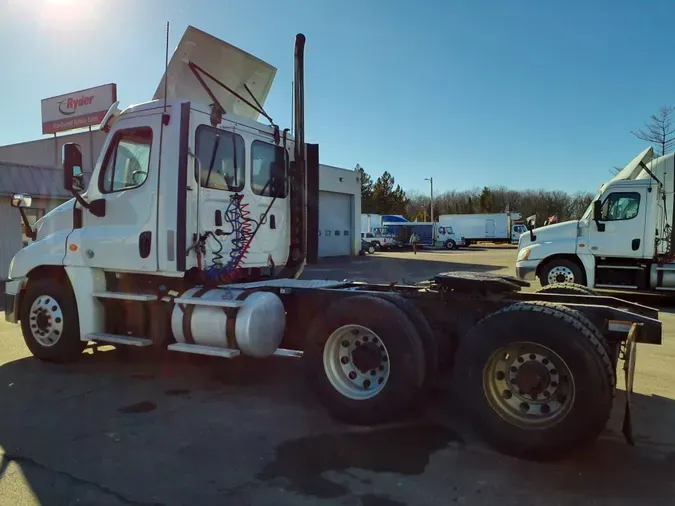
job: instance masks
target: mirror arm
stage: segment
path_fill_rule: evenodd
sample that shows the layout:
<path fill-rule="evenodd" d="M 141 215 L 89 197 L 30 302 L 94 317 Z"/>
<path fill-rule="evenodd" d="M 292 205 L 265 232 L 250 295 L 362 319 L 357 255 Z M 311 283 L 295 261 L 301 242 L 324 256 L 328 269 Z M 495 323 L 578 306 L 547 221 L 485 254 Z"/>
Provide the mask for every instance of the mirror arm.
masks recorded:
<path fill-rule="evenodd" d="M 35 230 L 33 230 L 29 222 L 27 215 L 26 215 L 23 207 L 18 207 L 24 226 L 26 235 L 33 241 L 36 239 L 37 234 Z"/>
<path fill-rule="evenodd" d="M 71 193 L 80 205 L 84 208 L 88 209 L 90 206 L 88 202 L 83 199 L 83 198 L 77 191 L 71 190 Z"/>

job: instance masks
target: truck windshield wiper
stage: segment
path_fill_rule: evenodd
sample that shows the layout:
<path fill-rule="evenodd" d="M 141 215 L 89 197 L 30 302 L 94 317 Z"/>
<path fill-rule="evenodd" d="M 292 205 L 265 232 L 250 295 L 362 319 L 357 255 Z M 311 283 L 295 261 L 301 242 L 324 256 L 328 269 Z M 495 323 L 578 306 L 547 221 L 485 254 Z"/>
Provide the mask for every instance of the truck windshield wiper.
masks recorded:
<path fill-rule="evenodd" d="M 219 145 L 220 140 L 220 136 L 217 135 L 216 138 L 210 161 L 209 168 L 205 184 L 205 187 L 208 187 L 210 176 L 211 173 L 215 162 L 215 158 Z"/>

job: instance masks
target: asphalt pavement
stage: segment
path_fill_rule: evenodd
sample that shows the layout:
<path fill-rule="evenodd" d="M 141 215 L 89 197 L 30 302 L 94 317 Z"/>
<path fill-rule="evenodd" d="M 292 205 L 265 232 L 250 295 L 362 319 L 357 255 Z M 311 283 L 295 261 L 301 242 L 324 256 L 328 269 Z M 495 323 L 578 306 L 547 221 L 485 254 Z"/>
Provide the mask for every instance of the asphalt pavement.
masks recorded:
<path fill-rule="evenodd" d="M 601 440 L 582 454 L 558 463 L 537 464 L 499 455 L 485 446 L 462 416 L 462 408 L 452 391 L 437 391 L 424 409 L 395 424 L 372 428 L 352 427 L 332 421 L 316 401 L 296 359 L 212 359 L 175 354 L 158 361 L 143 353 L 122 353 L 110 347 L 87 350 L 79 362 L 65 365 L 46 364 L 31 358 L 16 327 L 0 320 L 0 504 L 16 505 L 351 505 L 378 506 L 470 504 L 665 504 L 675 498 L 675 316 L 671 308 L 663 308 L 664 346 L 639 345 L 634 403 L 637 446 L 627 446 L 621 435 L 623 393 L 618 391 L 615 412 Z M 457 251 L 380 253 L 346 262 L 324 262 L 307 270 L 305 276 L 317 279 L 360 279 L 370 281 L 417 281 L 443 271 L 466 270 L 512 273 L 514 248 L 481 248 Z"/>

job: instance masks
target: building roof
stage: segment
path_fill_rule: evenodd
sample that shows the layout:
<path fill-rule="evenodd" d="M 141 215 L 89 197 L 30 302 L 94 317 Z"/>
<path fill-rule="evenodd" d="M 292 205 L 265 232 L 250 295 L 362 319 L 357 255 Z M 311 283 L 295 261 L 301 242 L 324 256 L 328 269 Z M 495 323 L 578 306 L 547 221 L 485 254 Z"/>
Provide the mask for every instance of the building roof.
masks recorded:
<path fill-rule="evenodd" d="M 4 162 L 0 161 L 0 196 L 10 196 L 15 193 L 27 193 L 34 197 L 69 199 L 73 196 L 63 188 L 63 172 L 59 168 L 53 167 L 29 165 L 11 162 Z"/>

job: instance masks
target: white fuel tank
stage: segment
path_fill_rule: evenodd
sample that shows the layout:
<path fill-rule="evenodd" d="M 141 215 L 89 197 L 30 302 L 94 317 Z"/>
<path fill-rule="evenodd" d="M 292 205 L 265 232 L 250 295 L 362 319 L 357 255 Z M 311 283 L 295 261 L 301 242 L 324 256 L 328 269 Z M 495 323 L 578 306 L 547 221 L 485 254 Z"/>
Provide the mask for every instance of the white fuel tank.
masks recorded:
<path fill-rule="evenodd" d="M 282 343 L 285 326 L 285 310 L 282 302 L 276 294 L 268 292 L 221 289 L 209 289 L 199 287 L 188 290 L 179 299 L 190 299 L 212 305 L 188 304 L 177 303 L 174 307 L 171 318 L 172 332 L 177 342 L 217 347 L 239 349 L 243 354 L 254 357 L 266 357 L 272 355 Z"/>

